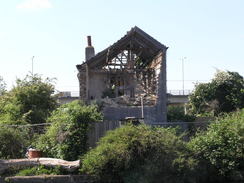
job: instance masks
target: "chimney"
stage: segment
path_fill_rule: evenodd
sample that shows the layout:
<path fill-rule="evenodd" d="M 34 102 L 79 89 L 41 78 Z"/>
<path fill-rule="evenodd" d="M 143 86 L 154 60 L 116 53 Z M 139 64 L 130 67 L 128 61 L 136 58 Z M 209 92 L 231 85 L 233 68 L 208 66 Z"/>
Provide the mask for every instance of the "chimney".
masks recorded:
<path fill-rule="evenodd" d="M 85 56 L 86 62 L 88 60 L 95 55 L 95 51 L 93 45 L 92 47 L 91 36 L 87 36 L 87 43 L 88 45 L 85 49 Z"/>

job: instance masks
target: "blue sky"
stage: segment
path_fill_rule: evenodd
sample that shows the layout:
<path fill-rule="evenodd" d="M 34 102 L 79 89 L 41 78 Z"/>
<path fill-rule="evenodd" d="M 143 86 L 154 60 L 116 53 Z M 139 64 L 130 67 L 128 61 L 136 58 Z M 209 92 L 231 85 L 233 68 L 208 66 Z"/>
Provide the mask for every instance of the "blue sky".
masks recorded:
<path fill-rule="evenodd" d="M 181 58 L 186 56 L 185 65 L 185 89 L 192 89 L 196 81 L 205 82 L 211 79 L 216 71 L 216 69 L 236 71 L 244 76 L 244 0 L 156 0 L 152 1 L 146 0 L 91 0 L 87 1 L 83 0 L 0 0 L 0 74 L 8 84 L 8 88 L 11 88 L 14 83 L 16 78 L 22 78 L 31 71 L 31 59 L 34 55 L 34 72 L 41 74 L 46 77 L 53 77 L 57 78 L 56 85 L 56 89 L 65 91 L 69 90 L 74 91 L 78 91 L 78 86 L 77 71 L 75 65 L 81 63 L 84 59 L 84 49 L 86 45 L 86 36 L 91 34 L 93 43 L 96 52 L 99 52 L 119 39 L 129 30 L 136 25 L 162 43 L 169 47 L 167 61 L 167 66 L 168 89 L 182 89 L 182 71 Z"/>

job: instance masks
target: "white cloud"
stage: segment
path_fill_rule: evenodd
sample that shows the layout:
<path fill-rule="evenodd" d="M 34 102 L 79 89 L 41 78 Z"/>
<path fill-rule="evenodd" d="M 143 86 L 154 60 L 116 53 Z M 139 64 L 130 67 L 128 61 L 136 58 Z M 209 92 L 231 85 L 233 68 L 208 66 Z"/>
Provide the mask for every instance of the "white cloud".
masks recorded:
<path fill-rule="evenodd" d="M 51 0 L 25 0 L 25 1 L 18 5 L 17 4 L 17 9 L 26 9 L 33 10 L 42 9 L 51 8 L 52 6 L 51 2 L 49 1 Z"/>

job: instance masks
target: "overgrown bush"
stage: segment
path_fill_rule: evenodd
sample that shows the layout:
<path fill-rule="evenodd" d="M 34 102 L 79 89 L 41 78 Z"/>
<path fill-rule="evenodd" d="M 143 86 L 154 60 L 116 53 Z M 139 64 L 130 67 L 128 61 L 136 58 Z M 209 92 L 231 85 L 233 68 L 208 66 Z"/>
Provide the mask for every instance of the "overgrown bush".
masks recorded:
<path fill-rule="evenodd" d="M 46 155 L 67 160 L 76 160 L 82 154 L 87 151 L 87 134 L 89 127 L 90 122 L 94 122 L 102 119 L 101 115 L 98 111 L 95 105 L 86 106 L 80 101 L 74 101 L 70 103 L 62 105 L 56 110 L 52 114 L 47 121 L 51 123 L 51 125 L 47 130 L 45 134 L 40 136 L 35 145 L 38 149 L 43 150 Z"/>
<path fill-rule="evenodd" d="M 244 109 L 231 114 L 227 114 L 223 117 L 219 118 L 216 122 L 211 124 L 207 130 L 208 131 L 198 133 L 189 143 L 189 147 L 193 152 L 196 159 L 199 160 L 199 164 L 203 170 L 201 172 L 206 172 L 205 174 L 211 175 L 217 179 L 218 178 L 226 180 L 233 179 L 233 175 L 236 179 L 239 175 L 239 177 L 243 177 L 244 167 Z M 217 172 L 217 174 L 213 174 Z"/>
<path fill-rule="evenodd" d="M 21 131 L 20 129 L 12 129 L 14 128 L 0 126 L 0 159 L 7 159 L 22 158 L 24 157 L 28 141 L 27 139 L 27 135 L 25 131 Z"/>
<path fill-rule="evenodd" d="M 6 84 L 2 77 L 0 75 L 0 96 L 3 95 L 6 91 Z"/>
<path fill-rule="evenodd" d="M 82 172 L 96 177 L 98 181 L 107 182 L 143 182 L 147 183 L 154 182 L 179 182 L 177 183 L 183 182 L 191 176 L 186 176 L 187 169 L 194 164 L 190 159 L 186 160 L 182 158 L 185 151 L 185 143 L 176 134 L 176 130 L 168 128 L 154 128 L 144 125 L 135 126 L 127 125 L 112 131 L 108 132 L 107 135 L 100 140 L 98 146 L 90 151 L 82 157 L 82 166 L 80 170 Z M 180 171 L 184 168 L 186 172 Z"/>
<path fill-rule="evenodd" d="M 44 175 L 63 175 L 68 172 L 64 172 L 61 167 L 58 166 L 54 168 L 50 168 L 40 165 L 42 166 L 31 167 L 33 168 L 27 168 L 19 171 L 19 172 L 14 175 L 17 176 L 27 176 Z"/>
<path fill-rule="evenodd" d="M 194 121 L 196 117 L 194 115 L 186 114 L 185 115 L 184 107 L 182 106 L 168 106 L 167 109 L 167 117 L 168 121 L 173 122 L 183 121 L 184 122 L 190 122 Z"/>
<path fill-rule="evenodd" d="M 56 99 L 53 97 L 54 89 L 54 84 L 53 86 L 52 81 L 48 78 L 44 80 L 40 76 L 36 75 L 32 76 L 27 75 L 23 80 L 17 79 L 16 84 L 9 92 L 5 92 L 0 98 L 0 123 L 5 124 L 18 124 L 29 123 L 33 124 L 46 122 L 47 118 L 56 107 L 57 105 Z"/>
<path fill-rule="evenodd" d="M 198 114 L 206 114 L 204 113 L 211 114 L 217 117 L 220 113 L 227 112 L 231 112 L 244 107 L 244 78 L 240 74 L 236 72 L 224 71 L 217 71 L 214 77 L 210 82 L 206 83 L 198 83 L 195 87 L 194 91 L 192 93 L 189 97 L 190 108 L 193 113 Z"/>

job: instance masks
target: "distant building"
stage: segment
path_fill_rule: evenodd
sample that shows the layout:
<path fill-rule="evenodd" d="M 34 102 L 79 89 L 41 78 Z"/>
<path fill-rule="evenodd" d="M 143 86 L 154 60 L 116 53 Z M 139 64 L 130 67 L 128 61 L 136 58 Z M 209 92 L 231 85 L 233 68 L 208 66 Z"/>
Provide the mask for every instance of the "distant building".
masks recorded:
<path fill-rule="evenodd" d="M 69 103 L 75 100 L 79 100 L 79 97 L 77 96 L 72 96 L 71 91 L 61 91 L 63 92 L 59 92 L 57 96 L 57 100 L 58 104 L 62 105 L 63 104 Z"/>

